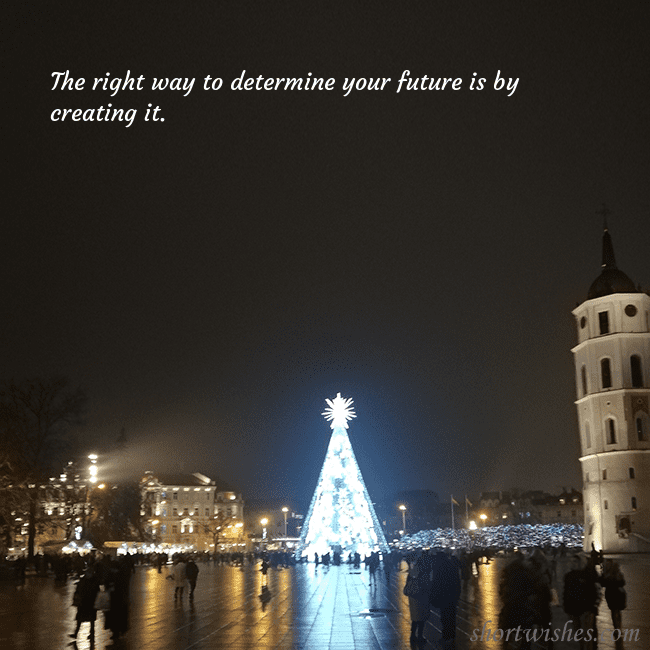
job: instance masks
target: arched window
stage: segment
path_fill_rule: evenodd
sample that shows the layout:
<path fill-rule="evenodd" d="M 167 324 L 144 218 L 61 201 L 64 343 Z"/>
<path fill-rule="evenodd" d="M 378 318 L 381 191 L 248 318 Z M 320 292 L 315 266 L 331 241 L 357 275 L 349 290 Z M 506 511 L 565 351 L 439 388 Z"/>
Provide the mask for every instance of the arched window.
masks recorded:
<path fill-rule="evenodd" d="M 611 445 L 616 443 L 616 429 L 614 420 L 609 417 L 606 421 L 607 444 Z"/>
<path fill-rule="evenodd" d="M 610 358 L 603 358 L 601 361 L 601 374 L 602 388 L 604 389 L 612 387 L 611 370 Z"/>
<path fill-rule="evenodd" d="M 599 326 L 601 335 L 609 333 L 609 319 L 608 312 L 599 312 Z"/>
<path fill-rule="evenodd" d="M 638 441 L 642 442 L 646 440 L 645 433 L 643 418 L 641 417 L 636 417 L 636 428 Z"/>
<path fill-rule="evenodd" d="M 586 396 L 588 392 L 587 381 L 586 366 L 583 364 L 581 368 L 581 372 L 582 392 L 583 396 Z"/>
<path fill-rule="evenodd" d="M 629 467 L 629 478 L 631 479 L 635 479 L 635 470 L 633 467 Z"/>
<path fill-rule="evenodd" d="M 630 358 L 631 378 L 633 388 L 639 388 L 643 387 L 643 378 L 641 360 L 640 356 L 636 355 L 632 355 Z"/>
<path fill-rule="evenodd" d="M 589 422 L 585 422 L 585 436 L 586 448 L 591 448 L 591 438 Z"/>

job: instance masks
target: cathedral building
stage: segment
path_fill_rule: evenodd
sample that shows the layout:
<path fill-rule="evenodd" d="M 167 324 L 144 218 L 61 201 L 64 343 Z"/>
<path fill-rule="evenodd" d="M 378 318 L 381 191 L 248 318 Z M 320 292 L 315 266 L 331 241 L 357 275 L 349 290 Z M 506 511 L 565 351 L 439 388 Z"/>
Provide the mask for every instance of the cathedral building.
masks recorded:
<path fill-rule="evenodd" d="M 581 450 L 581 468 L 583 480 L 584 518 L 584 548 L 589 551 L 593 542 L 596 549 L 609 553 L 650 552 L 650 296 L 640 290 L 627 275 L 617 268 L 611 236 L 606 225 L 603 237 L 602 271 L 590 287 L 586 300 L 573 311 L 577 325 L 578 343 L 573 349 L 576 373 L 577 409 Z"/>

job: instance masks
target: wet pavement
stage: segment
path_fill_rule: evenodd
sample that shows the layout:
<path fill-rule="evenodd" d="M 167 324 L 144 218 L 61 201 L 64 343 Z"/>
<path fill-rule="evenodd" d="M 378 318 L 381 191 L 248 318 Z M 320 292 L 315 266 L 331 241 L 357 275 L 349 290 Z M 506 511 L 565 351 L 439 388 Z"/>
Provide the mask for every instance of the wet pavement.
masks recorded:
<path fill-rule="evenodd" d="M 130 629 L 125 638 L 113 643 L 103 625 L 103 614 L 99 612 L 94 649 L 112 648 L 124 650 L 198 650 L 217 649 L 242 650 L 299 649 L 316 650 L 383 650 L 391 648 L 409 648 L 410 622 L 407 598 L 401 594 L 406 575 L 404 571 L 393 573 L 388 581 L 381 571 L 376 581 L 371 581 L 368 571 L 356 571 L 346 566 L 315 569 L 313 564 L 278 570 L 271 569 L 265 578 L 256 566 L 241 568 L 199 564 L 200 571 L 194 600 L 190 601 L 186 593 L 182 600 L 174 601 L 174 581 L 166 580 L 167 568 L 160 574 L 151 567 L 137 567 L 131 585 Z M 74 584 L 55 585 L 53 577 L 28 577 L 24 587 L 0 582 L 0 649 L 5 650 L 53 650 L 75 647 L 68 635 L 75 630 L 75 609 L 71 606 Z M 469 580 L 464 587 L 458 612 L 456 649 L 467 650 L 504 647 L 501 641 L 480 639 L 481 630 L 496 629 L 500 605 L 497 593 L 499 572 L 507 560 L 499 559 L 480 567 L 480 575 Z M 603 598 L 598 619 L 599 649 L 650 649 L 650 557 L 618 558 L 627 581 L 628 607 L 623 613 L 623 628 L 639 629 L 638 640 L 616 645 L 606 630 L 612 627 L 610 615 Z M 425 631 L 428 643 L 417 646 L 427 650 L 440 647 L 440 621 L 437 611 L 433 610 Z M 567 619 L 560 607 L 553 607 L 553 627 L 562 629 Z M 75 648 L 86 650 L 91 647 L 87 638 L 88 623 L 83 625 Z M 578 648 L 578 642 L 556 642 L 555 650 Z M 560 579 L 567 567 L 559 566 L 558 573 Z M 560 583 L 556 585 L 561 598 Z"/>

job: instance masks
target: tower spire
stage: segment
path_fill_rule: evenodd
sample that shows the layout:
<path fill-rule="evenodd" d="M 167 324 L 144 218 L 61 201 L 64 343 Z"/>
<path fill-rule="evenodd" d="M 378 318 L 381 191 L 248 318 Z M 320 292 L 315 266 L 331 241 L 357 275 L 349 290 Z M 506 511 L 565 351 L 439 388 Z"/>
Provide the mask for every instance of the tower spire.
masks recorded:
<path fill-rule="evenodd" d="M 603 230 L 602 263 L 602 269 L 617 269 L 615 258 L 612 239 L 608 229 L 607 216 L 611 213 L 604 202 L 601 209 L 596 213 L 603 216 Z"/>

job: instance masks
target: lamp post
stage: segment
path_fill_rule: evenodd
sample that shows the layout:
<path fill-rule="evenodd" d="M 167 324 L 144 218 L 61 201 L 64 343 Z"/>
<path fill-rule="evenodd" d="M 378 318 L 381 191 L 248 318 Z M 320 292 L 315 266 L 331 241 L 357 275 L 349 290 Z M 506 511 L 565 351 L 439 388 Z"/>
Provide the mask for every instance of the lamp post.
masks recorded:
<path fill-rule="evenodd" d="M 286 544 L 287 532 L 287 518 L 288 508 L 283 506 L 282 511 L 284 515 L 284 532 L 285 542 Z"/>
<path fill-rule="evenodd" d="M 485 526 L 485 522 L 487 518 L 486 514 L 483 513 L 479 516 L 482 522 L 482 526 L 484 527 Z"/>
<path fill-rule="evenodd" d="M 82 528 L 84 537 L 88 535 L 88 522 L 91 513 L 90 498 L 88 484 L 86 484 L 84 509 L 83 516 L 83 526 Z M 90 461 L 90 465 L 88 469 L 89 473 L 89 482 L 93 484 L 97 482 L 97 476 L 98 472 L 97 461 L 98 457 L 96 453 L 92 453 L 87 456 Z"/>
<path fill-rule="evenodd" d="M 267 531 L 266 527 L 268 523 L 268 519 L 263 517 L 260 521 L 260 522 L 262 526 L 262 547 L 264 548 L 267 537 Z"/>
<path fill-rule="evenodd" d="M 402 513 L 403 529 L 404 534 L 406 531 L 405 522 L 405 518 L 406 506 L 402 504 L 399 507 Z"/>

